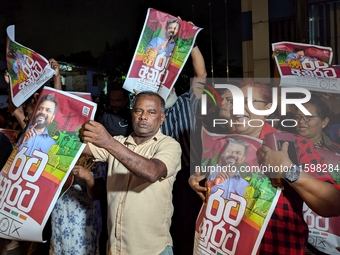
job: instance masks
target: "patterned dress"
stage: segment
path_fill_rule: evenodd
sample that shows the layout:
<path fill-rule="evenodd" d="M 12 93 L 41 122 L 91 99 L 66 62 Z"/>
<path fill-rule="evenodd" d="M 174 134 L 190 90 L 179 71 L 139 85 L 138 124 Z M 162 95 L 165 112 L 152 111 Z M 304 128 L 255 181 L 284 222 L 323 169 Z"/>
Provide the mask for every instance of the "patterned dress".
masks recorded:
<path fill-rule="evenodd" d="M 51 214 L 52 224 L 52 231 L 53 255 L 95 255 L 98 251 L 98 241 L 102 223 L 99 200 L 94 201 L 87 196 L 85 181 L 81 180 L 75 180 L 73 184 L 67 192 L 63 196 L 59 198 Z M 95 178 L 102 178 L 106 179 L 106 168 L 104 164 L 96 163 L 96 166 L 92 172 Z"/>

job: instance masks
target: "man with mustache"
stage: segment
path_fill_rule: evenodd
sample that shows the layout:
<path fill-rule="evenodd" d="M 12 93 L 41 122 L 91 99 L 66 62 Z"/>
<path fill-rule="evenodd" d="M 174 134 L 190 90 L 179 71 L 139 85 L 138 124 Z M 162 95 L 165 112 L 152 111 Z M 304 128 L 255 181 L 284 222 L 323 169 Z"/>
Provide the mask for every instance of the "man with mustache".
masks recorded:
<path fill-rule="evenodd" d="M 180 21 L 176 18 L 170 18 L 167 22 L 166 28 L 166 32 L 165 37 L 156 37 L 151 40 L 146 49 L 151 49 L 155 51 L 157 51 L 157 55 L 164 53 L 166 57 L 170 57 L 171 56 L 173 51 L 176 44 L 177 37 L 180 26 Z"/>
<path fill-rule="evenodd" d="M 55 140 L 50 137 L 48 133 L 47 126 L 54 120 L 58 107 L 58 103 L 56 98 L 51 95 L 47 94 L 42 96 L 39 102 L 35 115 L 32 120 L 32 123 L 29 125 L 21 143 L 18 150 L 19 151 L 24 148 L 27 148 L 24 155 L 32 157 L 34 151 L 37 150 L 42 152 L 47 153 L 51 146 L 55 144 Z"/>
<path fill-rule="evenodd" d="M 226 147 L 220 157 L 221 167 L 226 167 L 220 172 L 212 172 L 209 177 L 207 181 L 207 186 L 210 187 L 210 193 L 214 193 L 218 188 L 222 188 L 225 190 L 222 196 L 225 200 L 226 199 L 230 200 L 230 193 L 234 193 L 243 196 L 246 188 L 249 186 L 249 183 L 241 177 L 238 170 L 241 165 L 244 161 L 248 150 L 248 144 L 243 140 L 239 138 L 236 137 L 232 138 L 228 138 Z"/>

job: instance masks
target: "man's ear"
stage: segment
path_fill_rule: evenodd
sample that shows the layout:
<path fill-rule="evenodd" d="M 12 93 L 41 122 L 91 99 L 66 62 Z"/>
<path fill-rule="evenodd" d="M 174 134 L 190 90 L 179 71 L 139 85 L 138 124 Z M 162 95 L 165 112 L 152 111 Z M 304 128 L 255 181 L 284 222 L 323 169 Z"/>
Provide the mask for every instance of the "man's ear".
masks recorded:
<path fill-rule="evenodd" d="M 265 106 L 266 110 L 267 110 L 271 108 L 272 107 L 272 103 L 269 103 Z"/>

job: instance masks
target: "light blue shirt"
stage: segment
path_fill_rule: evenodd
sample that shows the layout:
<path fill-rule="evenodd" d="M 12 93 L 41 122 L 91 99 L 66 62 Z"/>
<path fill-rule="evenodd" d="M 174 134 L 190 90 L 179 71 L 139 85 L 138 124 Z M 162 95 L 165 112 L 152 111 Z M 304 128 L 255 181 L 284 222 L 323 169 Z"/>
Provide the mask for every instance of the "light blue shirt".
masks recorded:
<path fill-rule="evenodd" d="M 169 43 L 165 48 L 158 51 L 158 55 L 164 52 L 165 52 L 165 56 L 169 57 L 170 56 L 172 55 L 174 48 L 176 44 L 174 40 L 172 39 Z M 161 44 L 167 40 L 167 38 L 161 37 L 156 37 L 151 40 L 146 49 L 150 48 L 154 48 L 161 45 Z"/>
<path fill-rule="evenodd" d="M 36 130 L 34 128 L 33 130 L 35 134 L 34 136 L 30 138 L 25 142 L 22 143 L 19 147 L 18 151 L 20 151 L 23 147 L 27 147 L 28 148 L 26 152 L 25 151 L 25 155 L 30 157 L 34 157 L 32 154 L 34 150 L 37 150 L 42 152 L 47 153 L 51 147 L 51 146 L 55 144 L 55 140 L 50 137 L 48 133 L 47 128 L 45 128 L 44 132 L 41 134 L 37 134 Z M 32 127 L 30 126 L 27 128 L 29 129 Z"/>
<path fill-rule="evenodd" d="M 234 193 L 240 196 L 244 196 L 245 191 L 249 184 L 246 180 L 242 178 L 238 172 L 235 175 L 229 178 L 221 183 L 216 185 L 212 187 L 210 193 L 212 193 L 216 192 L 219 188 L 224 190 L 222 197 L 225 199 L 230 200 L 230 193 Z"/>
<path fill-rule="evenodd" d="M 289 53 L 287 56 L 285 61 L 288 62 L 288 60 L 298 59 L 301 61 L 299 62 L 303 62 L 306 58 L 307 59 L 305 56 L 300 58 L 300 55 L 296 53 Z"/>

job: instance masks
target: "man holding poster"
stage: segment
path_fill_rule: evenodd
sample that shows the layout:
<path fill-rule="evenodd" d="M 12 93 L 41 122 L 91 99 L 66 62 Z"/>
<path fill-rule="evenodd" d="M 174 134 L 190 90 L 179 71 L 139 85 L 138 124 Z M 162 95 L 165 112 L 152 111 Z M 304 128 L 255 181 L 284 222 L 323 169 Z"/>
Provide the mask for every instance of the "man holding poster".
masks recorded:
<path fill-rule="evenodd" d="M 169 231 L 173 212 L 172 197 L 172 189 L 176 174 L 181 168 L 180 158 L 181 150 L 179 143 L 172 138 L 164 135 L 160 129 L 165 117 L 164 110 L 166 102 L 155 92 L 142 92 L 136 95 L 132 111 L 132 120 L 134 132 L 127 137 L 119 136 L 112 137 L 104 127 L 99 123 L 92 121 L 87 122 L 84 126 L 83 137 L 84 142 L 88 142 L 83 153 L 93 156 L 97 159 L 108 162 L 107 192 L 108 200 L 108 222 L 109 240 L 108 244 L 109 254 L 135 254 L 142 255 L 159 254 L 163 255 L 172 254 L 172 239 Z"/>

